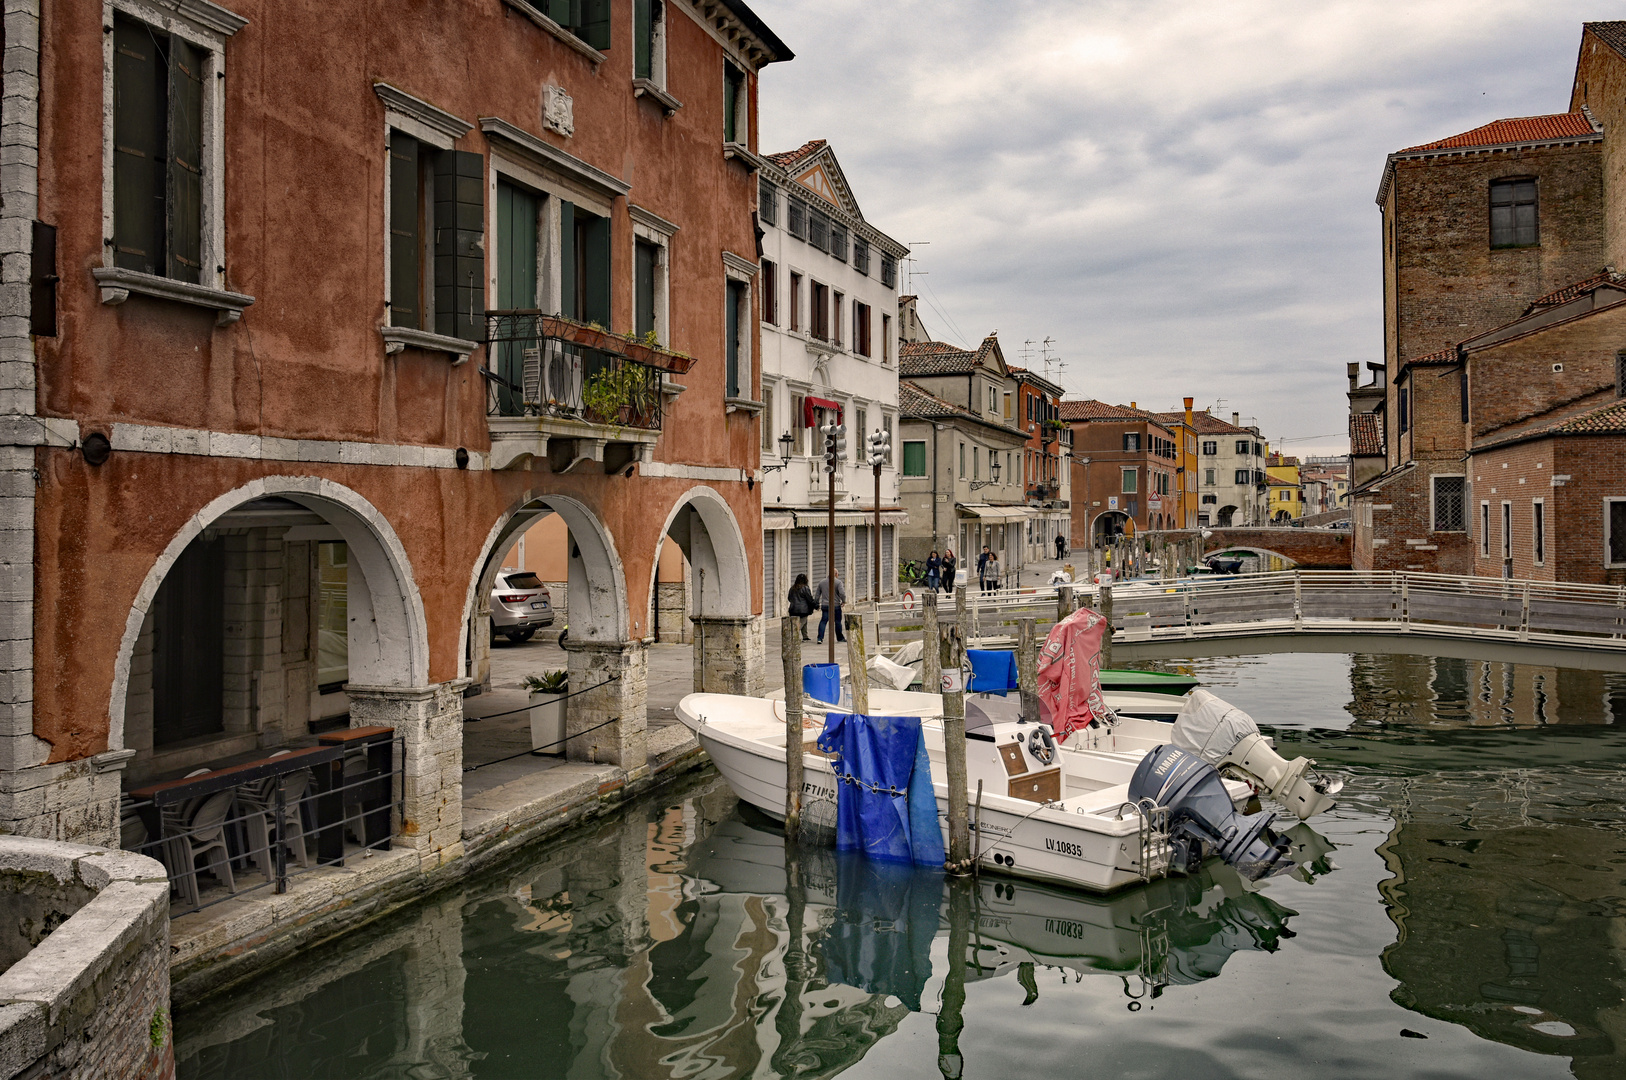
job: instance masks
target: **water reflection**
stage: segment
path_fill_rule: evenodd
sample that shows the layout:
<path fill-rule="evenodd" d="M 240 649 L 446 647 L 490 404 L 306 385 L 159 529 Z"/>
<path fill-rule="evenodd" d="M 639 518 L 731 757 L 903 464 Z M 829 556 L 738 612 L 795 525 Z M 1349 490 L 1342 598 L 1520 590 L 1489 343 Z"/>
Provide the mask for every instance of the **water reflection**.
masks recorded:
<path fill-rule="evenodd" d="M 1443 657 L 1356 654 L 1352 659 L 1350 713 L 1359 724 L 1380 725 L 1479 726 L 1503 725 L 1523 727 L 1564 724 L 1610 724 L 1626 717 L 1626 676 L 1611 673 Z"/>

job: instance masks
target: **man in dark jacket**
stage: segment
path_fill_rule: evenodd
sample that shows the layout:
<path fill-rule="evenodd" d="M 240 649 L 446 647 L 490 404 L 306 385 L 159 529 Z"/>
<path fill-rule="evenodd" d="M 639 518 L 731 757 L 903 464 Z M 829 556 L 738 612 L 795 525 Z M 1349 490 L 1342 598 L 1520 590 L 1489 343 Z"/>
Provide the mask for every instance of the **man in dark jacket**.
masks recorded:
<path fill-rule="evenodd" d="M 815 599 L 821 609 L 821 617 L 817 634 L 817 642 L 823 644 L 827 626 L 831 617 L 831 602 L 829 594 L 830 578 L 821 578 L 814 592 Z M 834 613 L 836 641 L 845 642 L 842 614 L 842 608 L 845 602 L 845 589 L 839 575 L 839 570 L 834 570 Z"/>

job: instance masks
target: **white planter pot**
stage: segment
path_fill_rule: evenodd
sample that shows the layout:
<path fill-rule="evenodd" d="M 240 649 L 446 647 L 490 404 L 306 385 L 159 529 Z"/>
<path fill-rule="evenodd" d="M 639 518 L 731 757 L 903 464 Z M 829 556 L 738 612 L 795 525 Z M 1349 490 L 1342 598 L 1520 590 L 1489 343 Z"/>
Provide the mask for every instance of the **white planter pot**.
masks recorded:
<path fill-rule="evenodd" d="M 564 755 L 566 693 L 529 693 L 531 731 L 534 754 Z"/>

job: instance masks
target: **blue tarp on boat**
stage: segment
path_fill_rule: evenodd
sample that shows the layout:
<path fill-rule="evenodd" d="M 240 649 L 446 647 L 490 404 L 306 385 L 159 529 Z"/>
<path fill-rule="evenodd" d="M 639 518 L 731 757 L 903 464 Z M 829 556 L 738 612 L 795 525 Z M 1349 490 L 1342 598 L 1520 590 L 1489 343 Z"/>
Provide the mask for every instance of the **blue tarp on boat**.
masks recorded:
<path fill-rule="evenodd" d="M 1004 694 L 1019 689 L 1015 653 L 1010 651 L 967 649 L 965 654 L 972 669 L 971 681 L 967 688 L 967 692 Z"/>
<path fill-rule="evenodd" d="M 818 742 L 819 749 L 835 755 L 832 762 L 837 778 L 837 851 L 857 851 L 874 860 L 942 866 L 945 856 L 929 761 L 919 718 L 830 713 Z"/>

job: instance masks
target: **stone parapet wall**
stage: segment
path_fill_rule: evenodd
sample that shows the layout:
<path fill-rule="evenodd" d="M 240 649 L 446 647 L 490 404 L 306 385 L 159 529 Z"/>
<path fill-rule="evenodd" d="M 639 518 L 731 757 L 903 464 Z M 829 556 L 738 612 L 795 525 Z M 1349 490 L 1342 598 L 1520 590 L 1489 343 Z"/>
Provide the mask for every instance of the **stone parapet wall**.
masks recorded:
<path fill-rule="evenodd" d="M 32 1080 L 109 1077 L 125 1080 L 166 1080 L 175 1074 L 169 1006 L 169 886 L 162 864 L 144 856 L 46 840 L 0 836 L 0 894 L 8 894 L 0 907 L 25 909 L 37 917 L 5 939 L 6 959 L 27 948 L 0 976 L 0 1079 L 25 1076 Z"/>
<path fill-rule="evenodd" d="M 346 687 L 350 700 L 350 727 L 384 726 L 394 728 L 402 742 L 401 757 L 402 812 L 395 825 L 393 846 L 416 850 L 425 869 L 431 869 L 462 855 L 462 691 L 468 680 L 460 679 L 424 688 Z"/>

